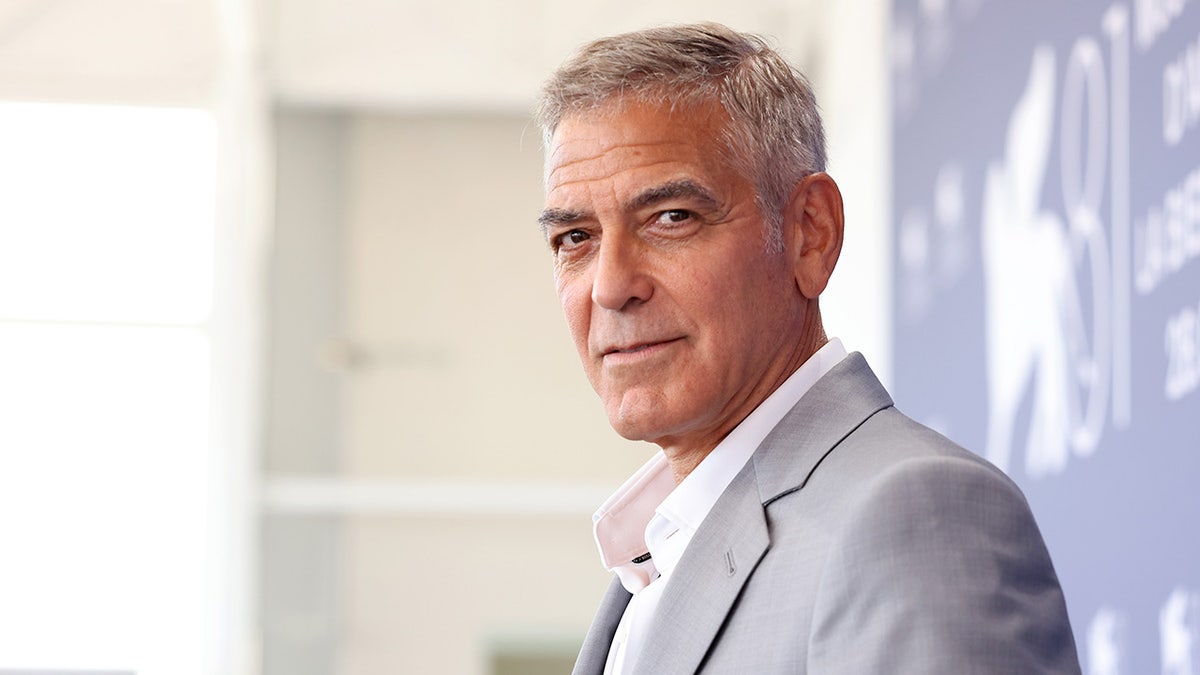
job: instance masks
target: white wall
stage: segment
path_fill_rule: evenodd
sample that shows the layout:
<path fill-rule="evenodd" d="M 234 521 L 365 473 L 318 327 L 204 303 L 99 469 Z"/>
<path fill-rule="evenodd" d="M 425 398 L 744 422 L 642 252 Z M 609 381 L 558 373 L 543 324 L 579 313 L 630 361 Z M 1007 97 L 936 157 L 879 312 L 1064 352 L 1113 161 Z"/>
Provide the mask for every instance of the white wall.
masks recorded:
<path fill-rule="evenodd" d="M 889 55 L 886 51 L 889 31 L 889 4 L 884 0 L 843 0 L 823 5 L 819 15 L 823 25 L 817 36 L 819 44 L 810 70 L 826 122 L 830 162 L 829 170 L 841 187 L 845 204 L 846 222 L 844 249 L 834 276 L 820 302 L 827 332 L 842 337 L 848 349 L 862 351 L 886 386 L 891 379 L 891 264 L 890 191 L 891 153 Z"/>

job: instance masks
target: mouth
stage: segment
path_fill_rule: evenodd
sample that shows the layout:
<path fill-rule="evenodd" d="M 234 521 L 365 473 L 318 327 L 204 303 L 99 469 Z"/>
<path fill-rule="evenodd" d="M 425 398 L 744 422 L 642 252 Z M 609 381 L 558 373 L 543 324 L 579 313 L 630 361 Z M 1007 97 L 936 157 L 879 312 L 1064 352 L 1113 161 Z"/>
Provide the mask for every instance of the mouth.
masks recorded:
<path fill-rule="evenodd" d="M 602 356 L 606 358 L 615 356 L 620 357 L 649 353 L 665 347 L 679 341 L 683 340 L 683 337 L 676 337 L 661 340 L 633 343 L 627 346 L 613 347 L 607 349 L 603 351 Z"/>

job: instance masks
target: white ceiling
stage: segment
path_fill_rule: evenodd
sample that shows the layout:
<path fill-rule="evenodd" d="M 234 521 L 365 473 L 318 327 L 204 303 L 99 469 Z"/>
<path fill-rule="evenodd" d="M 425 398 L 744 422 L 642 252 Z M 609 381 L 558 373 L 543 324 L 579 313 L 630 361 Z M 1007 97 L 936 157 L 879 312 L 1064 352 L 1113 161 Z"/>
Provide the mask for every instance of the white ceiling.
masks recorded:
<path fill-rule="evenodd" d="M 138 102 L 188 102 L 205 99 L 221 59 L 217 16 L 211 0 L 4 0 L 0 5 L 0 98 L 111 99 Z"/>
<path fill-rule="evenodd" d="M 255 9 L 262 80 L 275 99 L 294 104 L 413 110 L 526 110 L 541 81 L 574 47 L 593 37 L 660 23 L 708 19 L 723 21 L 738 28 L 771 34 L 793 58 L 805 63 L 816 50 L 798 47 L 821 33 L 801 20 L 812 0 L 575 0 L 523 0 L 518 3 L 493 0 L 461 0 L 439 3 L 415 0 L 258 0 Z M 224 61 L 222 10 L 244 0 L 3 0 L 0 4 L 0 98 L 72 99 L 193 104 L 210 96 Z"/>
<path fill-rule="evenodd" d="M 446 3 L 376 0 L 273 0 L 274 14 L 271 20 L 271 78 L 281 99 L 300 102 L 338 100 L 369 106 L 527 109 L 543 79 L 579 44 L 596 37 L 669 22 L 719 20 L 743 29 L 773 33 L 785 47 L 795 42 L 795 0 L 674 0 L 670 1 L 626 0 L 524 0 L 518 3 L 489 0 L 458 0 Z"/>

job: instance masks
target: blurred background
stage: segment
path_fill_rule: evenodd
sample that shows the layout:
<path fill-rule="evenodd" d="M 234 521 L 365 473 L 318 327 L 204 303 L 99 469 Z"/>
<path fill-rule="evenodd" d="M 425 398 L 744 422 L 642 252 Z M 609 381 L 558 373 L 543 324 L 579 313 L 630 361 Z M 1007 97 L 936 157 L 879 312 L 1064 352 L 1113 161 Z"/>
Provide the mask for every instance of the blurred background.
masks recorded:
<path fill-rule="evenodd" d="M 528 119 L 539 85 L 576 46 L 598 36 L 669 22 L 713 20 L 767 35 L 812 79 L 827 123 L 831 164 L 846 201 L 847 244 L 822 308 L 828 332 L 860 351 L 917 416 L 983 453 L 989 391 L 941 386 L 944 405 L 921 385 L 994 382 L 982 367 L 985 330 L 979 212 L 987 161 L 941 162 L 978 139 L 982 158 L 1003 153 L 1008 121 L 1043 33 L 1065 37 L 1056 71 L 1069 73 L 1070 37 L 1122 27 L 1095 3 L 1070 2 L 1075 15 L 1058 21 L 982 0 L 529 1 L 295 0 L 5 0 L 0 6 L 0 670 L 119 671 L 145 675 L 438 673 L 480 675 L 566 673 L 607 582 L 590 533 L 591 513 L 653 450 L 614 435 L 579 367 L 554 295 L 550 259 L 535 220 L 542 203 L 540 134 Z M 1129 582 L 1085 554 L 1106 538 L 1099 523 L 1071 540 L 1073 484 L 1057 483 L 1062 469 L 1029 473 L 1013 462 L 1056 555 L 1066 547 L 1064 581 L 1088 673 L 1200 672 L 1200 583 L 1193 492 L 1129 524 L 1134 528 L 1169 512 L 1167 569 L 1146 587 L 1146 607 L 1090 593 Z M 1180 259 L 1155 269 L 1181 290 L 1167 309 L 1185 360 L 1170 401 L 1168 451 L 1197 458 L 1196 255 L 1184 235 Z M 1071 466 L 1093 467 L 1139 444 L 1133 433 L 1162 419 L 1103 410 L 1106 445 L 1076 443 Z M 1170 61 L 1200 23 L 1185 3 L 1143 2 L 1140 7 Z M 1034 35 L 943 97 L 939 85 L 974 53 L 1002 54 L 1008 34 Z M 1184 100 L 1173 156 L 1194 157 L 1200 95 Z M 1101 500 L 1118 489 L 1105 479 L 1070 471 Z M 1041 404 L 1027 398 L 1016 414 L 1020 438 Z M 1053 262 L 1015 256 L 1014 270 L 1053 268 Z M 1162 319 L 1140 345 L 1160 350 Z M 1095 356 L 1095 329 L 1072 355 Z M 977 348 L 959 361 L 950 348 L 960 340 Z M 1070 269 L 1082 277 L 1095 273 L 1095 257 Z M 1080 319 L 1087 327 L 1107 326 L 1088 308 Z M 1087 394 L 1101 386 L 1088 375 L 1075 383 Z M 1175 476 L 1200 478 L 1194 458 Z M 1009 132 L 1018 147 L 1039 137 Z"/>
<path fill-rule="evenodd" d="M 590 513 L 652 450 L 613 434 L 577 363 L 553 290 L 550 259 L 535 219 L 541 208 L 541 138 L 528 117 L 541 82 L 577 45 L 601 35 L 667 22 L 713 19 L 769 35 L 815 79 L 830 117 L 833 153 L 851 199 L 856 238 L 883 237 L 886 209 L 885 3 L 859 2 L 820 12 L 805 1 L 655 3 L 325 0 L 6 0 L 0 4 L 0 668 L 135 671 L 144 675 L 390 673 L 527 674 L 567 672 L 607 581 L 590 534 Z M 830 327 L 886 364 L 883 276 L 842 274 L 840 292 L 873 310 L 830 301 Z M 882 242 L 847 253 L 872 267 L 885 263 Z"/>

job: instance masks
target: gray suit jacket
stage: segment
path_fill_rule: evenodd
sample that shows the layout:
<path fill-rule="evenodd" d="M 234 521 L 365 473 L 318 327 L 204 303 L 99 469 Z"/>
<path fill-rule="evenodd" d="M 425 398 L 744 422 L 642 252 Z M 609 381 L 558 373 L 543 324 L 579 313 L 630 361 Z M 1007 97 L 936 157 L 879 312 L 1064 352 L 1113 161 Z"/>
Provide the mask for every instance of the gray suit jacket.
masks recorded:
<path fill-rule="evenodd" d="M 752 675 L 862 673 L 1080 673 L 1062 592 L 1038 529 L 1020 490 L 994 466 L 899 413 L 861 355 L 854 353 L 820 379 L 768 436 L 703 521 L 665 588 L 634 675 L 733 673 Z M 630 596 L 615 579 L 605 596 L 575 665 L 574 675 L 601 675 L 614 631 Z"/>

